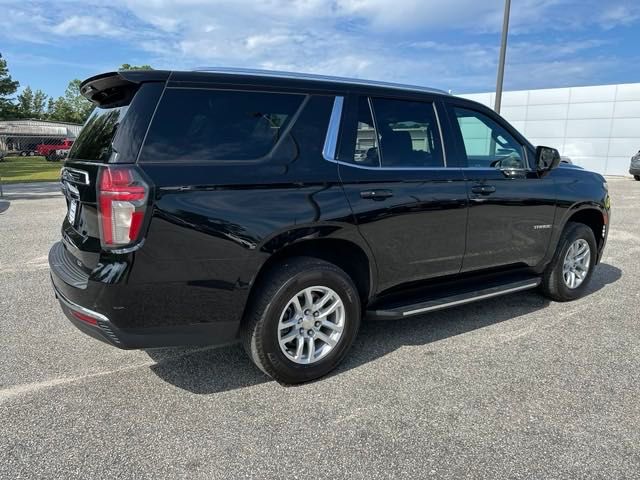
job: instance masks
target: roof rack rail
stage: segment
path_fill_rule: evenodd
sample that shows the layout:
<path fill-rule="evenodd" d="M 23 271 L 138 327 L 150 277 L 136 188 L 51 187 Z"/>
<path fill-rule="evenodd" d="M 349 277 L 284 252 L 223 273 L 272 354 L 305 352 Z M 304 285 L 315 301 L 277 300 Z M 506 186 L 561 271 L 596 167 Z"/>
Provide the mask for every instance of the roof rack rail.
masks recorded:
<path fill-rule="evenodd" d="M 198 72 L 217 73 L 235 75 L 248 75 L 270 77 L 274 78 L 303 79 L 318 81 L 343 83 L 353 85 L 381 87 L 391 88 L 408 91 L 443 94 L 448 95 L 447 91 L 428 87 L 401 84 L 389 82 L 323 75 L 306 73 L 244 68 L 222 67 L 199 67 L 192 70 Z"/>

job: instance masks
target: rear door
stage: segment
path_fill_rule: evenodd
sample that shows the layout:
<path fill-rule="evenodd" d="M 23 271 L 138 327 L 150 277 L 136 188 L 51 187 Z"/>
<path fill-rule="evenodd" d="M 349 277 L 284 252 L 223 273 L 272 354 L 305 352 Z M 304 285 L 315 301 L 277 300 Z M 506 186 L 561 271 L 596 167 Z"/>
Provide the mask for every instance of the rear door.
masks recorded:
<path fill-rule="evenodd" d="M 454 98 L 447 102 L 449 116 L 456 144 L 454 152 L 463 168 L 468 190 L 469 204 L 466 250 L 462 271 L 471 271 L 496 267 L 515 266 L 536 266 L 543 260 L 548 246 L 554 220 L 556 200 L 554 180 L 548 176 L 541 176 L 529 166 L 535 152 L 518 138 L 518 134 L 498 115 L 469 103 L 457 103 Z"/>
<path fill-rule="evenodd" d="M 151 117 L 164 87 L 164 82 L 135 83 L 129 82 L 115 74 L 98 79 L 93 88 L 94 95 L 100 98 L 100 93 L 105 92 L 104 97 L 92 112 L 72 146 L 61 173 L 61 186 L 66 199 L 68 210 L 62 226 L 63 243 L 68 251 L 88 270 L 93 269 L 97 264 L 101 248 L 96 196 L 98 175 L 101 166 L 114 163 L 135 163 Z"/>
<path fill-rule="evenodd" d="M 374 253 L 378 267 L 379 292 L 407 282 L 416 281 L 438 276 L 459 273 L 465 246 L 467 202 L 464 178 L 461 169 L 448 163 L 435 100 L 426 99 L 412 100 L 354 95 L 347 98 L 339 160 L 340 177 L 360 231 Z"/>

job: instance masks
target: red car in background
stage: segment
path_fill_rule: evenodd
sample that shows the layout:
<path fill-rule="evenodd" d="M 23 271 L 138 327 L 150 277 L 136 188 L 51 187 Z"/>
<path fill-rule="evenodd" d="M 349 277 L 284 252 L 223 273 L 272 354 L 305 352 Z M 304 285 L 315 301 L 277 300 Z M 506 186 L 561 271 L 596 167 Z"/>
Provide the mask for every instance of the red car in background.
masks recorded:
<path fill-rule="evenodd" d="M 65 157 L 73 144 L 73 140 L 65 139 L 61 141 L 57 140 L 60 143 L 48 144 L 40 144 L 36 146 L 36 154 L 44 156 L 49 161 L 55 161 Z"/>

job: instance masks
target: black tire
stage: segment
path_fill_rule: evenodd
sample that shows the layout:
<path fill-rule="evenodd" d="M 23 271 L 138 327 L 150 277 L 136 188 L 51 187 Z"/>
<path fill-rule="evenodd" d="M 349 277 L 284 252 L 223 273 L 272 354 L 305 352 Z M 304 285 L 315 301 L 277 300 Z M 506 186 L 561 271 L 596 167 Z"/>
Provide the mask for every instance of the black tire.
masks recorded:
<path fill-rule="evenodd" d="M 360 325 L 361 317 L 360 298 L 352 280 L 345 272 L 332 263 L 310 257 L 290 257 L 266 274 L 256 286 L 246 311 L 241 334 L 244 347 L 247 353 L 253 361 L 263 372 L 284 384 L 296 384 L 316 379 L 325 375 L 337 367 L 346 355 L 354 340 Z M 344 305 L 345 323 L 342 335 L 331 351 L 315 363 L 307 365 L 295 363 L 281 351 L 278 341 L 278 324 L 280 316 L 291 299 L 299 292 L 310 286 L 323 286 L 328 287 L 338 294 Z"/>
<path fill-rule="evenodd" d="M 640 175 L 634 175 L 634 179 L 637 181 L 640 181 Z"/>
<path fill-rule="evenodd" d="M 556 301 L 571 301 L 583 296 L 586 289 L 592 277 L 597 255 L 597 246 L 593 231 L 587 226 L 581 223 L 569 222 L 566 226 L 559 240 L 556 251 L 552 260 L 544 272 L 541 285 L 541 289 L 544 295 Z M 573 289 L 569 288 L 566 284 L 563 275 L 563 267 L 564 261 L 567 251 L 572 244 L 579 239 L 583 239 L 588 243 L 590 250 L 590 257 L 589 268 L 586 276 L 580 285 Z"/>
<path fill-rule="evenodd" d="M 27 156 L 27 152 L 23 151 L 21 153 L 20 151 L 20 156 L 24 157 Z"/>

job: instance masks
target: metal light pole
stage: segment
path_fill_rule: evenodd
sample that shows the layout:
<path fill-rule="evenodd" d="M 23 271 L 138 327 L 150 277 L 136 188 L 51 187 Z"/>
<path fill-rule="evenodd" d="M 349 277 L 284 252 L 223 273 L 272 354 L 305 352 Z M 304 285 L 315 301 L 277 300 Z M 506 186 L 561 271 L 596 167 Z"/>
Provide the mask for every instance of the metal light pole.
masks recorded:
<path fill-rule="evenodd" d="M 495 106 L 494 110 L 498 113 L 500 113 L 501 101 L 502 94 L 504 73 L 507 42 L 511 0 L 505 0 L 504 16 L 503 21 L 502 33 L 498 67 L 496 90 Z"/>

